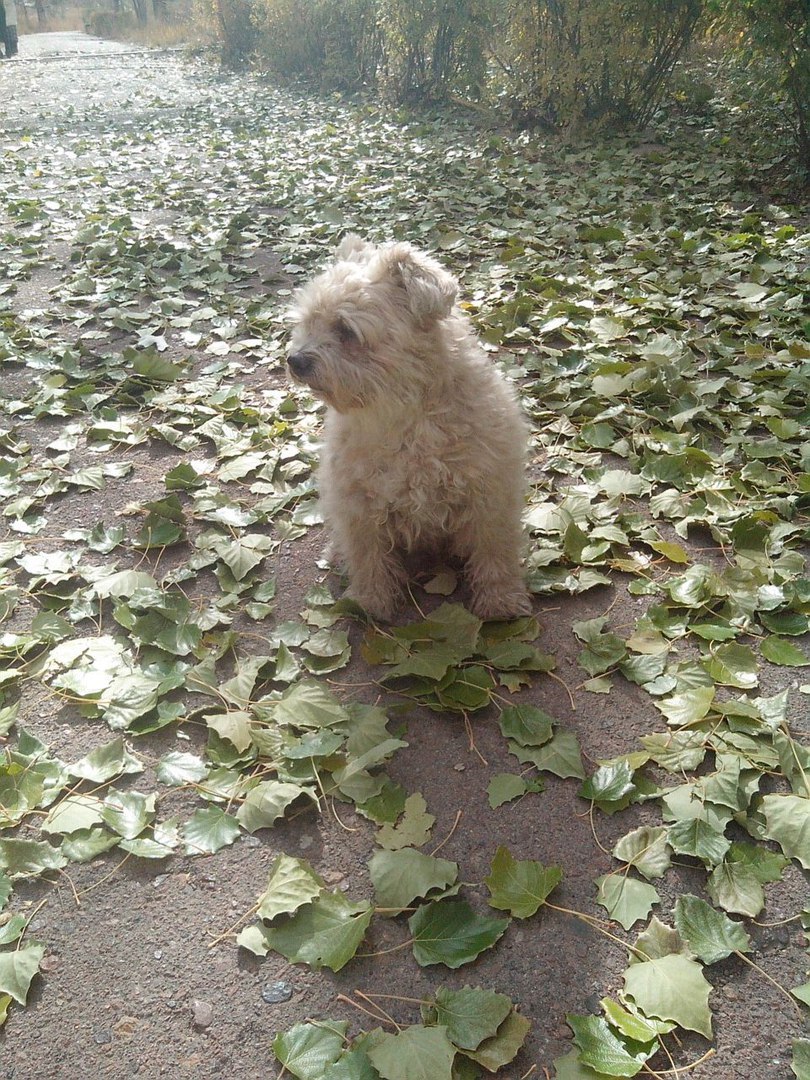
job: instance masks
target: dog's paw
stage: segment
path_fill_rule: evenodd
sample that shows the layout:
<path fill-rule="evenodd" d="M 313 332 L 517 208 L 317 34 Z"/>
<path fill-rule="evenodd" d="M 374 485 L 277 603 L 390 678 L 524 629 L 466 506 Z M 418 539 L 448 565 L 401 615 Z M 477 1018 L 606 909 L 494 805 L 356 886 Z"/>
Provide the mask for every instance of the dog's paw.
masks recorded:
<path fill-rule="evenodd" d="M 363 608 L 366 613 L 374 619 L 387 622 L 392 620 L 404 605 L 405 599 L 404 594 L 399 590 L 392 590 L 384 592 L 378 591 L 371 594 L 367 592 L 350 586 L 345 595 Z"/>
<path fill-rule="evenodd" d="M 476 592 L 472 598 L 470 606 L 473 613 L 485 621 L 494 620 L 509 620 L 530 615 L 532 611 L 532 605 L 530 597 L 523 587 L 516 587 L 510 583 L 508 587 L 501 588 L 492 587 Z"/>

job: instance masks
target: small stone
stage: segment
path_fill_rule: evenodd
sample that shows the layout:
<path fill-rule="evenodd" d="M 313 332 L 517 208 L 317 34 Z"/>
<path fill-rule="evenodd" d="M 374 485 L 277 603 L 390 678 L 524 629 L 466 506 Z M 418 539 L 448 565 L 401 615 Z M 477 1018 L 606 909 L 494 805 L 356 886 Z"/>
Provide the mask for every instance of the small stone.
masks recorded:
<path fill-rule="evenodd" d="M 309 848 L 313 843 L 313 837 L 308 835 L 303 835 L 300 839 L 299 844 L 300 850 L 305 850 Z"/>
<path fill-rule="evenodd" d="M 460 773 L 465 771 L 467 767 L 463 764 L 457 764 L 453 766 L 454 770 L 455 771 Z"/>
<path fill-rule="evenodd" d="M 158 960 L 162 959 L 163 953 L 161 949 L 156 949 L 158 950 L 155 950 L 153 955 L 156 960 Z"/>
<path fill-rule="evenodd" d="M 202 1030 L 207 1029 L 213 1023 L 213 1008 L 211 1004 L 205 1001 L 195 999 L 192 1003 L 193 1023 L 195 1028 Z"/>
<path fill-rule="evenodd" d="M 261 993 L 262 999 L 265 1003 L 272 1004 L 287 1002 L 292 996 L 293 992 L 293 985 L 285 981 L 281 980 L 266 984 L 262 988 Z"/>
<path fill-rule="evenodd" d="M 122 1015 L 114 1026 L 115 1035 L 128 1037 L 134 1033 L 141 1024 L 137 1017 L 126 1015 Z"/>
<path fill-rule="evenodd" d="M 103 1045 L 110 1044 L 113 1038 L 112 1033 L 109 1029 L 103 1028 L 95 1028 L 93 1034 L 94 1042 L 98 1045 Z"/>

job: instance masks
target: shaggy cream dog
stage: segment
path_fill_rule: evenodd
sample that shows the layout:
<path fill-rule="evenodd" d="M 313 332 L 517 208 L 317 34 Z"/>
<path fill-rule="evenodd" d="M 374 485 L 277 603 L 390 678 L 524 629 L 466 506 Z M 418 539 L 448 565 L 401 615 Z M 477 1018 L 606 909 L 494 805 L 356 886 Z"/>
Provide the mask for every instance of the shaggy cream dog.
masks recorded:
<path fill-rule="evenodd" d="M 469 320 L 456 305 L 457 281 L 434 260 L 404 242 L 374 246 L 351 234 L 341 243 L 329 268 L 297 293 L 292 315 L 295 323 L 288 362 L 292 377 L 327 402 L 323 452 L 319 472 L 320 497 L 335 556 L 345 564 L 350 580 L 349 594 L 373 616 L 390 619 L 403 600 L 408 576 L 402 556 L 439 550 L 464 561 L 475 613 L 486 619 L 506 619 L 531 612 L 521 568 L 521 522 L 527 430 L 513 390 L 491 363 L 475 339 Z"/>

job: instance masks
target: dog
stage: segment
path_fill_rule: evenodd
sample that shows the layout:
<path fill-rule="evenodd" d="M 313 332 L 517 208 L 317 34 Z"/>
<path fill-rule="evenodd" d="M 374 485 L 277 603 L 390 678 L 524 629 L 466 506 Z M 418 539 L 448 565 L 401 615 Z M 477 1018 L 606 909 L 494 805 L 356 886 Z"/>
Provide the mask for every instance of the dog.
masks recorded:
<path fill-rule="evenodd" d="M 483 620 L 516 618 L 532 612 L 520 561 L 528 430 L 513 388 L 490 361 L 476 339 L 471 322 L 457 305 L 458 283 L 437 261 L 404 241 L 375 245 L 350 234 L 339 244 L 330 267 L 294 294 L 292 315 L 293 327 L 287 365 L 293 380 L 327 403 L 318 484 L 325 522 L 331 536 L 331 556 L 343 562 L 349 577 L 348 594 L 373 617 L 389 621 L 405 601 L 408 574 L 403 558 L 417 553 L 442 553 L 463 560 L 471 595 L 470 609 Z"/>

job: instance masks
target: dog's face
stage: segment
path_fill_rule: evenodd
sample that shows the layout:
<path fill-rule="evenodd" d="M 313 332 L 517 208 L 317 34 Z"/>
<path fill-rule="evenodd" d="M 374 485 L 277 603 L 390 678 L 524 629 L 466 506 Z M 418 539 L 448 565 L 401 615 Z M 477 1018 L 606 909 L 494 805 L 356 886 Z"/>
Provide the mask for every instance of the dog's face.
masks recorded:
<path fill-rule="evenodd" d="M 338 247 L 332 266 L 297 293 L 292 314 L 294 324 L 288 361 L 290 375 L 340 412 L 372 406 L 377 400 L 408 401 L 431 380 L 430 361 L 431 351 L 426 344 L 437 323 L 451 314 L 457 293 L 457 281 L 437 263 L 405 242 L 376 246 L 350 234 Z"/>

